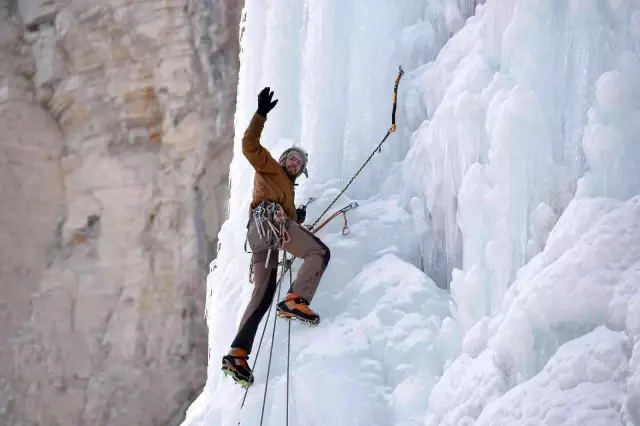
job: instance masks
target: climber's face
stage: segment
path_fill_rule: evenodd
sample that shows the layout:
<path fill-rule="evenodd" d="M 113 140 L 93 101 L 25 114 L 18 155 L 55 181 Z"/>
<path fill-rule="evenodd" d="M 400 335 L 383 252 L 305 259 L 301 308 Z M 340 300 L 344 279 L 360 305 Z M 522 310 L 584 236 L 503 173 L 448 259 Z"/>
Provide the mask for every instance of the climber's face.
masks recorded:
<path fill-rule="evenodd" d="M 295 152 L 291 152 L 287 157 L 285 161 L 285 168 L 289 176 L 293 177 L 298 176 L 303 166 L 304 162 L 303 158 L 299 154 Z"/>

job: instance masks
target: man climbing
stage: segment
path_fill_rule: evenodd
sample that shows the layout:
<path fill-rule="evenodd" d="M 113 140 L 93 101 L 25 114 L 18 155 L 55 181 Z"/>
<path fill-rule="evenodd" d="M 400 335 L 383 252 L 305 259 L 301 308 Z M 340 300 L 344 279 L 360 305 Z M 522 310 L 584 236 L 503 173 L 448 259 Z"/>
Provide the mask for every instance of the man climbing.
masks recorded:
<path fill-rule="evenodd" d="M 255 170 L 253 193 L 247 235 L 247 240 L 251 248 L 254 290 L 242 318 L 230 351 L 222 360 L 222 371 L 246 387 L 253 382 L 252 372 L 247 361 L 260 322 L 267 311 L 274 297 L 277 284 L 278 253 L 280 249 L 304 260 L 286 297 L 277 304 L 277 315 L 282 318 L 295 320 L 314 325 L 319 323 L 319 316 L 308 307 L 331 257 L 329 248 L 310 232 L 301 226 L 306 216 L 305 208 L 296 208 L 294 202 L 294 183 L 303 172 L 307 175 L 307 154 L 303 149 L 294 146 L 284 151 L 277 162 L 260 143 L 260 137 L 268 114 L 279 100 L 272 101 L 273 93 L 267 86 L 258 94 L 258 107 L 245 132 L 242 142 L 243 153 Z"/>

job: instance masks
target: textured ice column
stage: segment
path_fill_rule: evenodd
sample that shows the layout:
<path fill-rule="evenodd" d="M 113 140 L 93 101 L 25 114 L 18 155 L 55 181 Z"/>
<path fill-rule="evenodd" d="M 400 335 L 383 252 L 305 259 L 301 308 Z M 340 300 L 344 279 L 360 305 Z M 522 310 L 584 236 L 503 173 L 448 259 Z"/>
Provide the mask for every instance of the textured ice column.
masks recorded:
<path fill-rule="evenodd" d="M 349 107 L 347 103 L 349 52 L 348 42 L 351 31 L 352 2 L 344 2 L 329 0 L 320 2 L 305 2 L 305 18 L 306 34 L 302 52 L 301 111 L 302 126 L 301 135 L 302 146 L 307 150 L 310 156 L 309 169 L 313 170 L 312 179 L 317 182 L 325 182 L 340 176 L 343 152 L 342 148 L 345 123 Z"/>

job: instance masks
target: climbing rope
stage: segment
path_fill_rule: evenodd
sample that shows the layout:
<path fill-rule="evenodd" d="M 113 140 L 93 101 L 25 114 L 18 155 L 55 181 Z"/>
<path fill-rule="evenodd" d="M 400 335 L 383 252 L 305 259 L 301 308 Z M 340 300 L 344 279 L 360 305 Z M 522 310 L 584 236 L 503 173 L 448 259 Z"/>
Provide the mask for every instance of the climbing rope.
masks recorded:
<path fill-rule="evenodd" d="M 267 327 L 269 319 L 269 315 L 268 314 L 264 323 L 260 339 L 257 347 L 255 359 L 251 368 L 252 372 L 252 377 L 255 369 L 260 351 Z M 282 254 L 284 258 L 282 271 L 279 279 L 276 284 L 277 289 L 278 293 L 278 299 L 274 298 L 274 300 L 278 300 L 281 292 L 280 287 L 282 281 L 284 277 L 286 272 L 285 265 L 287 265 L 286 258 L 286 252 Z M 248 392 L 249 386 L 246 386 L 243 398 L 240 409 L 242 410 L 244 406 Z M 275 332 L 275 327 L 277 320 L 277 313 L 274 309 L 274 334 Z M 268 362 L 270 366 L 271 355 Z M 273 348 L 273 342 L 272 340 L 271 351 Z M 268 374 L 267 376 L 267 385 L 268 383 Z M 266 396 L 266 387 L 265 389 L 265 398 Z M 238 424 L 239 426 L 241 422 L 239 420 Z M 272 303 L 272 307 L 276 306 Z M 264 403 L 263 405 L 263 411 L 264 409 Z"/>
<path fill-rule="evenodd" d="M 291 321 L 289 321 L 288 324 L 287 350 L 287 365 L 286 388 L 286 421 L 285 426 L 288 426 L 289 422 L 288 423 L 289 417 L 289 389 L 290 367 L 290 354 L 291 344 L 290 346 L 291 338 Z M 293 283 L 292 274 L 292 270 L 289 266 L 290 288 L 292 288 L 292 281 Z M 286 253 L 284 257 L 285 265 L 287 262 Z"/>
<path fill-rule="evenodd" d="M 267 370 L 267 374 L 265 383 L 265 387 L 263 397 L 262 408 L 260 422 L 260 426 L 264 425 L 263 424 L 264 413 L 266 404 L 266 398 L 268 387 L 270 372 L 271 362 L 272 358 L 275 335 L 276 325 L 278 321 L 274 315 L 274 321 L 272 334 L 270 351 Z M 278 298 L 273 300 L 279 300 L 281 291 L 280 283 L 286 271 L 284 271 L 278 283 Z M 286 251 L 283 255 L 283 264 L 286 265 Z M 277 310 L 275 314 L 277 316 Z M 283 265 L 283 270 L 285 269 Z M 288 412 L 288 406 L 287 409 Z"/>
<path fill-rule="evenodd" d="M 312 230 L 320 220 L 330 209 L 344 193 L 360 173 L 372 159 L 376 152 L 381 152 L 381 146 L 386 141 L 390 134 L 395 132 L 397 127 L 395 121 L 397 102 L 397 93 L 400 80 L 404 72 L 401 66 L 399 66 L 398 74 L 395 81 L 394 88 L 392 116 L 392 122 L 391 126 L 384 137 L 367 159 L 342 190 L 329 205 L 325 210 L 311 226 Z"/>

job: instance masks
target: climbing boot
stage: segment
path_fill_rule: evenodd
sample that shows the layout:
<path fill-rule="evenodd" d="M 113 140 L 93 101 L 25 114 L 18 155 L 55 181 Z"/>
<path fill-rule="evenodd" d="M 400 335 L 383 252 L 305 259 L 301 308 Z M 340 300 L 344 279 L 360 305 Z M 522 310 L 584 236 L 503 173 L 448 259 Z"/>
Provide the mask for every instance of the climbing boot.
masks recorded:
<path fill-rule="evenodd" d="M 309 303 L 307 300 L 295 293 L 289 293 L 284 300 L 278 303 L 277 308 L 277 313 L 278 317 L 286 319 L 294 319 L 312 325 L 317 325 L 320 321 L 319 316 L 309 308 Z"/>
<path fill-rule="evenodd" d="M 254 381 L 252 372 L 248 364 L 248 355 L 246 350 L 238 348 L 232 348 L 230 352 L 222 358 L 222 371 L 233 379 L 237 383 L 244 387 L 251 385 Z"/>

